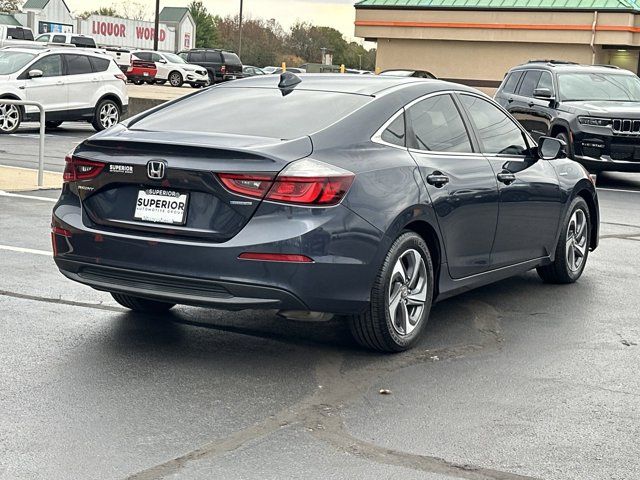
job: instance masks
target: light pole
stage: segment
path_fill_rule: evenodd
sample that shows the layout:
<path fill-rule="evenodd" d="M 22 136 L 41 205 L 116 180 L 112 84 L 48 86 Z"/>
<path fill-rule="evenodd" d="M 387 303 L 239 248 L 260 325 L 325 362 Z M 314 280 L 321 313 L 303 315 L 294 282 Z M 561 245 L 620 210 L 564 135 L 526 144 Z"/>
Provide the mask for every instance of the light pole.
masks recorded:
<path fill-rule="evenodd" d="M 154 51 L 158 51 L 159 27 L 160 4 L 160 0 L 156 0 L 155 22 L 154 33 Z"/>
<path fill-rule="evenodd" d="M 238 52 L 238 56 L 241 57 L 242 53 L 242 37 L 243 15 L 243 0 L 240 0 L 239 24 L 239 35 Z"/>

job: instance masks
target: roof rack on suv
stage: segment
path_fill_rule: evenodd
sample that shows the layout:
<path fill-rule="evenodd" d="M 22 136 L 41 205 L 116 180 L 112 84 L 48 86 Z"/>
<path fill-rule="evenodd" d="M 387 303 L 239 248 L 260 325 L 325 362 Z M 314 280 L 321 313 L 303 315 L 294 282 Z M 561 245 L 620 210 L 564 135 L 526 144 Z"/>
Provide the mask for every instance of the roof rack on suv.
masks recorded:
<path fill-rule="evenodd" d="M 600 67 L 615 69 L 620 69 L 620 67 L 614 65 L 606 64 L 594 64 L 591 66 Z"/>
<path fill-rule="evenodd" d="M 547 59 L 543 60 L 531 60 L 528 62 L 529 64 L 534 63 L 545 63 L 551 65 L 578 65 L 578 63 L 569 61 L 556 60 L 550 59 Z"/>

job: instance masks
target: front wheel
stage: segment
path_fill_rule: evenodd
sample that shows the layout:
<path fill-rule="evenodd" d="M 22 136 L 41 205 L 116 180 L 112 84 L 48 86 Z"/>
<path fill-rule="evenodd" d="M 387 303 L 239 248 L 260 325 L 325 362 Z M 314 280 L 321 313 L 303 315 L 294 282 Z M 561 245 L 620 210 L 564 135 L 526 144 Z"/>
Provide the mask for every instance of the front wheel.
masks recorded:
<path fill-rule="evenodd" d="M 572 201 L 567 218 L 562 229 L 556 249 L 554 262 L 549 265 L 537 268 L 538 274 L 545 283 L 564 284 L 573 283 L 579 279 L 583 272 L 588 258 L 590 242 L 591 222 L 588 206 L 583 198 L 577 197 Z"/>
<path fill-rule="evenodd" d="M 366 348 L 387 352 L 399 352 L 411 348 L 417 341 L 427 321 L 432 302 L 434 282 L 434 272 L 430 252 L 424 240 L 414 232 L 406 232 L 399 236 L 389 250 L 372 288 L 370 306 L 364 313 L 350 318 L 350 329 L 356 341 Z"/>
<path fill-rule="evenodd" d="M 169 82 L 172 87 L 180 87 L 183 85 L 184 81 L 182 75 L 178 72 L 172 72 L 169 76 Z"/>
<path fill-rule="evenodd" d="M 46 129 L 56 129 L 61 126 L 63 122 L 61 121 L 46 121 L 45 124 Z"/>
<path fill-rule="evenodd" d="M 94 117 L 92 121 L 92 125 L 96 131 L 102 131 L 112 127 L 119 123 L 121 114 L 120 106 L 114 101 L 109 99 L 105 99 L 98 104 L 95 110 Z"/>
<path fill-rule="evenodd" d="M 112 296 L 117 303 L 131 310 L 142 313 L 160 313 L 168 311 L 175 306 L 175 304 L 146 299 L 118 293 L 111 293 Z"/>
<path fill-rule="evenodd" d="M 570 142 L 569 137 L 565 132 L 561 132 L 557 134 L 555 138 L 556 138 L 562 141 L 566 144 L 566 151 L 567 157 L 573 159 L 574 155 L 573 150 L 573 146 Z"/>
<path fill-rule="evenodd" d="M 22 110 L 16 105 L 0 104 L 0 134 L 11 134 L 17 132 L 22 120 Z"/>

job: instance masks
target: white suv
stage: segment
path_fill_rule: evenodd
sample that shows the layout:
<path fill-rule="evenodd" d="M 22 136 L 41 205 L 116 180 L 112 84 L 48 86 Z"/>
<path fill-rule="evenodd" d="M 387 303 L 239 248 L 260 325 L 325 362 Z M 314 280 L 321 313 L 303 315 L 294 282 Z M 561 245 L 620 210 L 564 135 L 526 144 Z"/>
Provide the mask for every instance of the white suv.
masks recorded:
<path fill-rule="evenodd" d="M 39 116 L 37 107 L 20 107 L 1 103 L 1 98 L 37 102 L 43 105 L 46 113 L 46 125 L 50 128 L 55 128 L 65 121 L 89 121 L 98 132 L 118 123 L 128 108 L 128 97 L 126 87 L 126 78 L 111 57 L 85 50 L 79 50 L 75 48 L 47 48 L 40 50 L 18 47 L 0 48 L 0 134 L 14 133 L 23 121 L 37 121 Z"/>
<path fill-rule="evenodd" d="M 210 83 L 207 71 L 204 67 L 187 63 L 186 61 L 177 55 L 172 53 L 148 51 L 135 51 L 131 53 L 141 60 L 147 61 L 155 63 L 158 71 L 156 77 L 156 83 L 164 84 L 168 81 L 172 87 L 181 87 L 185 82 L 196 88 L 206 86 Z"/>

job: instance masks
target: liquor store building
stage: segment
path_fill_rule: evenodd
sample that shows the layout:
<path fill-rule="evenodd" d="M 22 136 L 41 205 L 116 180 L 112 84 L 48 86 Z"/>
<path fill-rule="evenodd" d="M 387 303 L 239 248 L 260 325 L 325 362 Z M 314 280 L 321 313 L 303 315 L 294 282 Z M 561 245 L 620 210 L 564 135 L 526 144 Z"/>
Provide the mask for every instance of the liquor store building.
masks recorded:
<path fill-rule="evenodd" d="M 356 5 L 355 36 L 377 43 L 377 67 L 382 70 L 400 68 L 426 70 L 438 77 L 477 87 L 489 92 L 497 88 L 507 71 L 514 66 L 531 60 L 548 59 L 570 61 L 587 64 L 611 64 L 639 73 L 640 47 L 640 0 L 583 0 L 361 0 Z"/>

